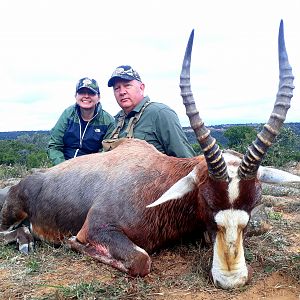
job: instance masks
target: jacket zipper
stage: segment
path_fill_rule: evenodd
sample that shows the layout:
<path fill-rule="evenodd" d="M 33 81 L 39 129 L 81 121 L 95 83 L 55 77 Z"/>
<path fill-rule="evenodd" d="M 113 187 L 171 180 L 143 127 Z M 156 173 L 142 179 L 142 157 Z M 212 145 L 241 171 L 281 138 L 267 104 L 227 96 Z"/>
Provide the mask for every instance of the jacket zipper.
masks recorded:
<path fill-rule="evenodd" d="M 99 112 L 97 112 L 92 119 L 89 120 L 86 125 L 83 134 L 82 131 L 82 127 L 80 118 L 77 112 L 78 119 L 79 117 L 80 133 L 80 145 L 78 149 L 76 149 L 75 153 L 73 158 L 77 157 L 77 155 L 79 151 L 79 149 L 83 148 L 82 147 L 82 144 L 84 136 L 88 126 L 89 126 L 89 123 L 97 116 Z"/>

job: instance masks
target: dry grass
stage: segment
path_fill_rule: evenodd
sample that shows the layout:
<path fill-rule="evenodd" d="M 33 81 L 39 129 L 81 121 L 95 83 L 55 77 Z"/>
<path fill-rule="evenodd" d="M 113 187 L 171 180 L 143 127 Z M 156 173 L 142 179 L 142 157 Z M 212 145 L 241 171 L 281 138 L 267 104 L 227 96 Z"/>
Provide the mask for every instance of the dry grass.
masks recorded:
<path fill-rule="evenodd" d="M 249 235 L 245 241 L 245 253 L 248 263 L 253 267 L 254 271 L 251 283 L 243 288 L 232 291 L 225 291 L 215 288 L 210 281 L 208 274 L 212 256 L 212 249 L 202 247 L 199 243 L 180 245 L 160 252 L 152 256 L 153 263 L 152 272 L 144 278 L 130 278 L 125 274 L 117 271 L 90 258 L 74 252 L 63 246 L 55 248 L 45 243 L 38 242 L 34 253 L 28 256 L 22 255 L 15 249 L 15 245 L 4 245 L 0 242 L 0 299 L 127 299 L 164 299 L 168 300 L 215 299 L 234 299 L 238 300 L 247 299 L 275 299 L 288 300 L 299 299 L 300 291 L 300 218 L 299 213 L 300 207 L 299 186 L 293 186 L 293 194 L 276 194 L 275 188 L 264 197 L 262 206 L 251 224 Z"/>

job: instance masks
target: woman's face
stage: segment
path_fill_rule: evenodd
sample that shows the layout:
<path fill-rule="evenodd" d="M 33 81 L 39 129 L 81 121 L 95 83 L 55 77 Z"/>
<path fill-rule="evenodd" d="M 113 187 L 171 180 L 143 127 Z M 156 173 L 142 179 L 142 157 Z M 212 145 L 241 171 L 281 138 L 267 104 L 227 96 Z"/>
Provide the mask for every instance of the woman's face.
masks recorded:
<path fill-rule="evenodd" d="M 81 88 L 81 89 L 77 91 L 75 98 L 76 98 L 76 103 L 83 109 L 94 109 L 96 105 L 100 100 L 100 95 L 87 88 Z"/>

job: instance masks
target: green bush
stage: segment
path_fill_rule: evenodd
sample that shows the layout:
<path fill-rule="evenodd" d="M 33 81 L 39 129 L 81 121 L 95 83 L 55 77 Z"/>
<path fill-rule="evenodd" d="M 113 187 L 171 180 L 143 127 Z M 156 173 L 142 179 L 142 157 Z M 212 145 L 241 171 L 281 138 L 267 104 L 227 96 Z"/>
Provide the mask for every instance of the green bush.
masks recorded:
<path fill-rule="evenodd" d="M 247 126 L 233 126 L 229 128 L 224 132 L 224 136 L 228 139 L 228 148 L 234 150 L 243 154 L 247 151 L 249 145 L 255 140 L 257 133 L 257 132 L 253 127 Z"/>
<path fill-rule="evenodd" d="M 28 154 L 28 155 L 26 158 L 26 165 L 28 169 L 35 168 L 44 168 L 49 167 L 51 166 L 51 162 L 50 162 L 46 152 L 41 150 L 39 151 Z"/>
<path fill-rule="evenodd" d="M 202 149 L 201 149 L 199 144 L 192 144 L 192 147 L 196 154 L 198 155 L 202 153 Z"/>
<path fill-rule="evenodd" d="M 282 127 L 279 134 L 274 141 L 272 146 L 270 147 L 263 160 L 262 164 L 271 166 L 280 167 L 292 161 L 300 161 L 300 139 L 294 131 L 290 128 L 286 127 Z M 256 138 L 257 131 L 253 127 L 247 126 L 233 126 L 226 130 L 224 134 L 228 139 L 228 144 L 229 148 L 244 154 L 249 146 Z"/>
<path fill-rule="evenodd" d="M 42 139 L 39 134 L 34 139 L 25 135 L 15 140 L 0 140 L 0 165 L 12 166 L 17 165 L 25 166 L 27 169 L 47 167 L 51 166 L 50 160 L 48 158 L 46 150 L 46 138 Z"/>
<path fill-rule="evenodd" d="M 280 133 L 276 138 L 273 144 L 267 153 L 263 161 L 264 166 L 265 165 L 275 166 L 279 167 L 283 166 L 289 162 L 294 161 L 300 161 L 300 140 L 299 136 L 297 136 L 293 130 L 289 128 L 283 127 L 280 132 Z"/>

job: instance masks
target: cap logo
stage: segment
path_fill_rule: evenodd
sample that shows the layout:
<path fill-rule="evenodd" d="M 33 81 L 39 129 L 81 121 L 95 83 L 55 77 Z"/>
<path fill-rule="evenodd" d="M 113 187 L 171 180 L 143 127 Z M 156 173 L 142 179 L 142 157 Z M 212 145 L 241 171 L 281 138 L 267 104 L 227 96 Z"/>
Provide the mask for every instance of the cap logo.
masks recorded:
<path fill-rule="evenodd" d="M 86 77 L 81 79 L 80 79 L 76 86 L 76 93 L 82 88 L 87 88 L 98 94 L 100 94 L 99 87 L 96 81 L 96 80 Z"/>
<path fill-rule="evenodd" d="M 111 76 L 110 80 L 108 82 L 108 86 L 110 87 L 114 85 L 115 79 L 116 78 L 120 78 L 126 80 L 137 80 L 141 82 L 142 82 L 140 77 L 137 71 L 133 70 L 131 66 L 125 65 L 124 66 L 120 66 L 116 68 Z"/>
<path fill-rule="evenodd" d="M 125 73 L 125 72 L 124 68 L 117 68 L 114 72 L 115 75 L 119 75 L 120 74 Z"/>
<path fill-rule="evenodd" d="M 127 75 L 137 78 L 139 78 L 139 76 L 137 72 L 131 68 L 127 70 L 126 70 L 123 68 L 120 67 L 116 69 L 112 75 L 113 76 L 123 75 Z"/>
<path fill-rule="evenodd" d="M 84 86 L 88 86 L 92 84 L 92 81 L 89 79 L 87 78 L 83 80 L 83 84 Z"/>

